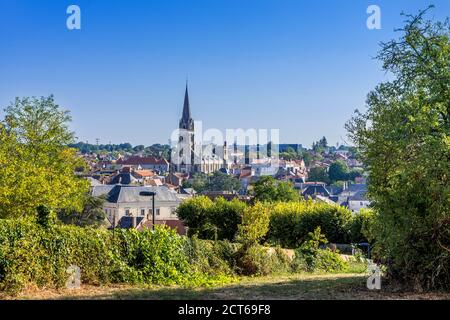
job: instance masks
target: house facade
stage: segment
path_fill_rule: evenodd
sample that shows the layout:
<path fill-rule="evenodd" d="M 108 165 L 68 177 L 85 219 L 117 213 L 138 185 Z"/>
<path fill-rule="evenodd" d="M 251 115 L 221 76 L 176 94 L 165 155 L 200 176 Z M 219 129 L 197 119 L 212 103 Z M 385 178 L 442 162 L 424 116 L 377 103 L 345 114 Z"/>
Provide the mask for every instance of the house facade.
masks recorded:
<path fill-rule="evenodd" d="M 140 224 L 144 224 L 152 220 L 153 214 L 152 209 L 152 197 L 142 196 L 141 192 L 155 192 L 155 220 L 156 224 L 174 224 L 178 225 L 180 221 L 175 212 L 176 209 L 184 199 L 188 198 L 190 195 L 183 194 L 179 194 L 165 186 L 141 186 L 119 185 L 104 185 L 102 186 L 94 186 L 92 190 L 92 195 L 97 197 L 104 196 L 106 201 L 103 207 L 106 216 L 112 227 L 124 226 L 124 221 L 128 221 L 125 227 L 138 228 Z"/>

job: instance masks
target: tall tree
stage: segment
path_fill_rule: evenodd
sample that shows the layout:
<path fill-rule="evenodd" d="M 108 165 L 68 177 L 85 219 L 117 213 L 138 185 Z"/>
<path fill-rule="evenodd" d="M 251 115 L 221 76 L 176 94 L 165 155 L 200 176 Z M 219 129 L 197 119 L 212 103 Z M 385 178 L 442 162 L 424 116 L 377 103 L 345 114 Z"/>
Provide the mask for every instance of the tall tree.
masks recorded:
<path fill-rule="evenodd" d="M 77 167 L 82 166 L 82 159 L 78 158 L 74 149 L 68 148 L 68 144 L 73 142 L 73 133 L 69 131 L 68 124 L 71 119 L 69 113 L 61 109 L 55 102 L 53 96 L 37 98 L 18 98 L 5 109 L 5 119 L 0 122 L 0 182 L 0 217 L 14 217 L 33 214 L 38 206 L 42 205 L 54 210 L 65 208 L 72 208 L 81 210 L 83 195 L 88 191 L 89 183 L 84 179 L 77 177 L 74 173 Z"/>
<path fill-rule="evenodd" d="M 292 184 L 287 182 L 279 181 L 270 176 L 261 176 L 258 181 L 254 184 L 253 191 L 254 196 L 257 201 L 265 201 L 269 202 L 280 201 L 297 201 L 300 199 L 299 192 L 295 190 Z"/>
<path fill-rule="evenodd" d="M 349 169 L 347 165 L 344 161 L 340 160 L 337 160 L 330 165 L 328 173 L 329 177 L 332 182 L 341 181 L 347 180 L 349 177 Z"/>
<path fill-rule="evenodd" d="M 376 246 L 375 253 L 379 260 L 387 265 L 389 277 L 419 288 L 450 288 L 450 186 L 449 182 L 450 162 L 450 129 L 449 125 L 450 91 L 450 24 L 425 20 L 426 10 L 415 16 L 406 15 L 406 26 L 399 31 L 403 34 L 399 38 L 383 44 L 378 57 L 383 63 L 384 69 L 393 75 L 392 81 L 381 84 L 367 96 L 367 113 L 357 112 L 353 119 L 347 124 L 347 128 L 368 169 L 369 177 L 369 195 L 378 214 L 373 234 Z"/>

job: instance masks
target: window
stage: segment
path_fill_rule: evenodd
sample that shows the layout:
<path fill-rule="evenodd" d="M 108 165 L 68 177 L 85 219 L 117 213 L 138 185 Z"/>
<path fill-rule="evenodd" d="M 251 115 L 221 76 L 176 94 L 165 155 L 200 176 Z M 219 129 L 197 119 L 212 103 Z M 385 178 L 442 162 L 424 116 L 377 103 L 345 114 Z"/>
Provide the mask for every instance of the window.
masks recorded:
<path fill-rule="evenodd" d="M 145 216 L 145 209 L 141 209 L 141 216 Z"/>
<path fill-rule="evenodd" d="M 131 214 L 130 209 L 128 208 L 125 209 L 125 214 L 128 216 L 132 215 Z"/>
<path fill-rule="evenodd" d="M 160 215 L 160 209 L 156 209 L 156 211 L 155 215 Z"/>

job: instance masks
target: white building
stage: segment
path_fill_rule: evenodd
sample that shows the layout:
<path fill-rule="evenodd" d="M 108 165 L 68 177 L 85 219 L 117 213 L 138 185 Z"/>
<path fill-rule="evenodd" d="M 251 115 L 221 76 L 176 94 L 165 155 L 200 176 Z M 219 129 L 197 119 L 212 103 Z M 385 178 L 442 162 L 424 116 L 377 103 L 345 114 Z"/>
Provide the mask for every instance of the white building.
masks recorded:
<path fill-rule="evenodd" d="M 142 196 L 141 192 L 146 191 L 155 192 L 155 223 L 164 223 L 168 221 L 176 222 L 179 221 L 175 211 L 179 204 L 190 195 L 179 194 L 165 186 L 139 186 L 117 185 L 103 185 L 101 186 L 93 186 L 92 195 L 98 197 L 103 196 L 107 199 L 103 208 L 107 218 L 113 227 L 119 226 L 137 228 L 139 224 L 152 219 L 152 197 L 146 196 Z"/>

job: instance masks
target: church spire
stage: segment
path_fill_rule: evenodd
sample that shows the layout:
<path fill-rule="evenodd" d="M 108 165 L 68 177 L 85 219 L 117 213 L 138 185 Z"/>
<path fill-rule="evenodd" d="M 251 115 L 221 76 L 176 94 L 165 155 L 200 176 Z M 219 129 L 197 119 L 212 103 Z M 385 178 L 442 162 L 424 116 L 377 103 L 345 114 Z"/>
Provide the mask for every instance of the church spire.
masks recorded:
<path fill-rule="evenodd" d="M 184 101 L 182 117 L 179 125 L 180 129 L 193 130 L 194 130 L 194 125 L 193 120 L 191 117 L 189 101 L 188 87 L 187 80 L 186 81 L 186 85 Z"/>

